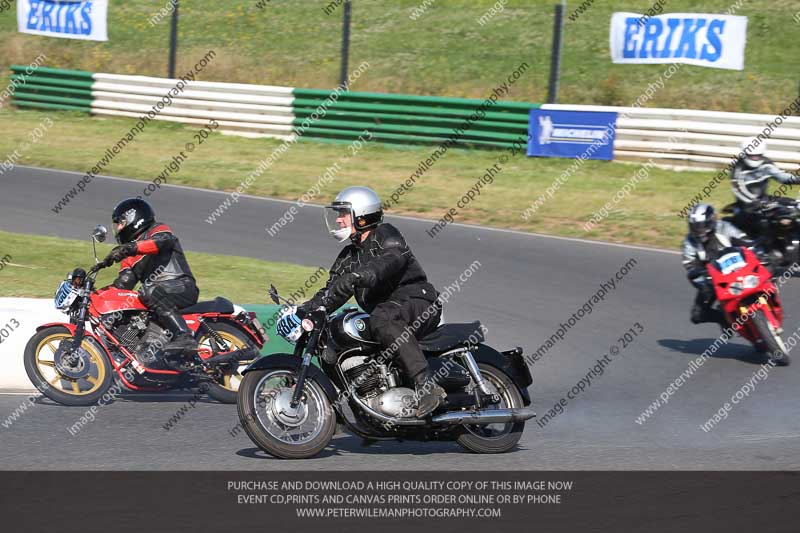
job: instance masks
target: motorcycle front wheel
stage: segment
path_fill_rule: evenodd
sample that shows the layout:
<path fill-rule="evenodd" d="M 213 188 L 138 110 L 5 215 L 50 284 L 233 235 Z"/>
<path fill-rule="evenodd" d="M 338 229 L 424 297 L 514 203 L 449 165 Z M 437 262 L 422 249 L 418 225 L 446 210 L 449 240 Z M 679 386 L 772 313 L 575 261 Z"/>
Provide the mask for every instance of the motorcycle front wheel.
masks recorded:
<path fill-rule="evenodd" d="M 306 378 L 300 403 L 294 408 L 289 404 L 297 382 L 297 372 L 292 369 L 266 369 L 247 373 L 241 383 L 237 397 L 237 407 L 241 425 L 251 440 L 263 450 L 276 457 L 286 459 L 302 459 L 312 457 L 324 449 L 333 437 L 336 427 L 336 418 L 330 403 L 323 389 L 312 379 Z"/>
<path fill-rule="evenodd" d="M 111 387 L 113 370 L 103 348 L 92 338 L 87 336 L 72 357 L 68 357 L 64 349 L 73 338 L 69 330 L 62 326 L 53 326 L 40 330 L 28 341 L 23 356 L 25 370 L 33 385 L 47 397 L 54 401 L 66 406 L 84 406 L 95 405 Z"/>
<path fill-rule="evenodd" d="M 503 453 L 513 449 L 521 438 L 525 422 L 515 422 L 511 423 L 500 423 L 480 425 L 465 425 L 463 433 L 458 437 L 457 442 L 466 449 L 473 452 L 483 454 Z M 492 392 L 500 396 L 501 402 L 491 408 L 495 409 L 516 409 L 524 407 L 522 397 L 513 381 L 503 372 L 495 367 L 481 363 L 478 366 L 482 376 L 487 382 Z"/>
<path fill-rule="evenodd" d="M 785 366 L 789 364 L 788 350 L 785 344 L 775 328 L 770 323 L 763 310 L 758 310 L 752 317 L 753 324 L 761 337 L 764 341 L 768 352 L 768 357 L 777 364 L 781 366 Z"/>

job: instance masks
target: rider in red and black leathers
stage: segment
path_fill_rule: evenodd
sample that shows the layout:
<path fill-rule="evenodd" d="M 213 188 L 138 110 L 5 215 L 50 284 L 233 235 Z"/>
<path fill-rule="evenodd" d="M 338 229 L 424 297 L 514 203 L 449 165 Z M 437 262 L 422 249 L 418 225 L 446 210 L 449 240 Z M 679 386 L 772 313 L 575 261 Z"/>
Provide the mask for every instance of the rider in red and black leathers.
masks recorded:
<path fill-rule="evenodd" d="M 165 348 L 165 352 L 180 355 L 188 355 L 197 350 L 197 343 L 178 309 L 197 303 L 199 291 L 179 241 L 167 225 L 155 221 L 155 214 L 147 202 L 141 199 L 133 198 L 121 202 L 114 211 L 113 218 L 117 240 L 122 245 L 113 249 L 106 261 L 121 262 L 119 274 L 112 285 L 121 289 L 132 290 L 138 281 L 142 283 L 139 293 L 141 301 L 156 314 L 157 321 L 172 334 L 172 340 Z"/>

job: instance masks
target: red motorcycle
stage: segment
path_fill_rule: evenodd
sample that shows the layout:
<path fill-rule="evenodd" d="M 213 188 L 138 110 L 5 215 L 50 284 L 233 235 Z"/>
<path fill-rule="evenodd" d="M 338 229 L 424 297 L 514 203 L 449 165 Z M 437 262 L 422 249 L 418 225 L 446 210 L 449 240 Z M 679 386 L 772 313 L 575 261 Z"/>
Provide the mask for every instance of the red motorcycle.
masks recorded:
<path fill-rule="evenodd" d="M 758 351 L 767 352 L 776 364 L 785 365 L 789 363 L 788 350 L 781 337 L 782 331 L 783 311 L 771 273 L 761 262 L 753 251 L 744 247 L 728 247 L 721 251 L 717 258 L 709 262 L 708 269 L 721 308 L 730 326 L 742 336 L 753 344 Z"/>
<path fill-rule="evenodd" d="M 35 335 L 28 341 L 24 355 L 25 369 L 34 386 L 50 399 L 65 405 L 91 405 L 101 400 L 108 401 L 114 373 L 121 383 L 115 390 L 162 391 L 167 389 L 200 387 L 213 398 L 224 403 L 235 403 L 242 370 L 259 356 L 260 349 L 267 340 L 266 333 L 255 315 L 223 298 L 199 303 L 180 310 L 198 342 L 198 361 L 187 370 L 178 370 L 167 364 L 161 350 L 170 340 L 170 334 L 153 320 L 154 315 L 140 300 L 137 292 L 110 287 L 94 289 L 97 272 L 108 265 L 98 262 L 87 272 L 81 268 L 75 269 L 59 287 L 55 297 L 55 306 L 70 316 L 70 323 L 49 323 L 38 327 Z M 99 225 L 93 233 L 92 243 L 103 242 L 108 231 Z"/>

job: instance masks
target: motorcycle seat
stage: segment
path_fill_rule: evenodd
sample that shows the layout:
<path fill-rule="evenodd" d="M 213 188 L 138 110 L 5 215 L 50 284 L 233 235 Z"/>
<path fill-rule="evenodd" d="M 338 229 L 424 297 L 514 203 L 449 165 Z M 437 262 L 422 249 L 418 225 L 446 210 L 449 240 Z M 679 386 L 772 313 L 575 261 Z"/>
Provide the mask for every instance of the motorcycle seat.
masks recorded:
<path fill-rule="evenodd" d="M 190 314 L 221 313 L 219 314 L 232 314 L 234 311 L 233 303 L 230 301 L 222 297 L 217 297 L 212 301 L 205 301 L 199 302 L 191 306 L 180 309 L 181 314 L 185 315 Z"/>
<path fill-rule="evenodd" d="M 483 331 L 479 320 L 471 323 L 458 323 L 444 324 L 425 336 L 418 340 L 420 346 L 424 351 L 433 352 L 439 352 L 454 348 L 462 345 L 473 344 L 477 344 L 484 341 Z"/>

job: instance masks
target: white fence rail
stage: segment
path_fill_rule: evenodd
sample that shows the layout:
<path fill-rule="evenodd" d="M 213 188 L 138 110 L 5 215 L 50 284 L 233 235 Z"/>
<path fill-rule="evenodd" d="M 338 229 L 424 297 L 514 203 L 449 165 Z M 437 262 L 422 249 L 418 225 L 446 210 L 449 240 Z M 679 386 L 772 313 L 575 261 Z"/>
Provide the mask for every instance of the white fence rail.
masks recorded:
<path fill-rule="evenodd" d="M 749 114 L 692 110 L 622 107 L 555 104 L 544 104 L 541 109 L 576 111 L 602 111 L 619 113 L 615 143 L 615 160 L 632 161 L 652 160 L 657 164 L 683 168 L 710 169 L 726 166 L 739 152 L 740 142 L 762 133 L 769 123 L 777 123 L 774 115 Z M 786 171 L 796 171 L 800 165 L 800 117 L 787 117 L 769 134 L 767 155 Z"/>
<path fill-rule="evenodd" d="M 625 161 L 644 161 L 652 159 L 654 163 L 672 167 L 703 170 L 724 167 L 739 153 L 740 142 L 762 133 L 769 123 L 776 123 L 776 116 L 693 110 L 554 104 L 544 104 L 541 109 L 583 111 L 611 111 L 619 113 L 615 144 L 615 159 Z M 221 132 L 250 136 L 264 136 L 284 139 L 293 137 L 293 89 L 289 87 L 194 81 L 189 81 L 177 97 L 155 119 L 200 125 L 213 118 L 219 122 Z M 179 80 L 141 76 L 103 74 L 94 74 L 92 114 L 137 117 L 151 109 Z M 767 155 L 785 170 L 796 171 L 800 165 L 800 117 L 788 117 L 769 134 Z"/>
<path fill-rule="evenodd" d="M 293 106 L 294 98 L 291 87 L 285 87 L 213 82 L 188 81 L 185 88 L 156 116 L 156 120 L 177 122 L 200 125 L 212 119 L 219 121 L 219 132 L 249 136 L 270 137 L 285 139 L 292 137 Z M 92 113 L 98 115 L 122 116 L 136 118 L 147 112 L 175 86 L 179 80 L 141 76 L 119 75 L 96 73 L 92 87 Z"/>

